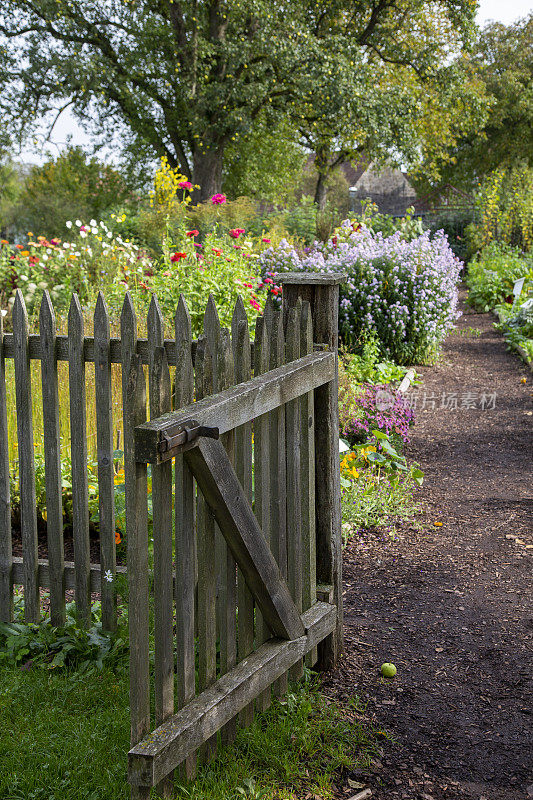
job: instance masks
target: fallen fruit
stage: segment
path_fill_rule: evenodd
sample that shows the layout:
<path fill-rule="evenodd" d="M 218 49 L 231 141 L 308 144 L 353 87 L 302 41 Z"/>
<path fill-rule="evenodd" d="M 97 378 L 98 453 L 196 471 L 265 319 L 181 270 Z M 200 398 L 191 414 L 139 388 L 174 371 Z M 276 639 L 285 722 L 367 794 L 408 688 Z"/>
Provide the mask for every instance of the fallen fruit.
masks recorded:
<path fill-rule="evenodd" d="M 382 664 L 381 669 L 381 674 L 385 677 L 391 678 L 395 676 L 397 672 L 396 666 L 392 663 L 387 662 Z"/>

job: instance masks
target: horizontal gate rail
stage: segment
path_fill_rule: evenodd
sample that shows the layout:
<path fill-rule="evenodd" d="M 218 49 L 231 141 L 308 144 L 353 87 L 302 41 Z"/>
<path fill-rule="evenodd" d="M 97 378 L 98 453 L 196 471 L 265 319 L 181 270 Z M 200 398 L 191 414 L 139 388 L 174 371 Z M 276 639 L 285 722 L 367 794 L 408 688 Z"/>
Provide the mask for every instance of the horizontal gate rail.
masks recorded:
<path fill-rule="evenodd" d="M 159 447 L 164 440 L 164 432 L 177 432 L 181 424 L 193 418 L 203 426 L 216 426 L 221 434 L 228 432 L 305 394 L 334 379 L 336 367 L 336 355 L 332 352 L 319 352 L 311 354 L 212 396 L 183 408 L 177 413 L 169 413 L 137 427 L 135 433 L 135 454 L 137 462 L 148 463 L 162 463 L 195 444 L 183 445 L 161 452 Z"/>
<path fill-rule="evenodd" d="M 214 734 L 293 665 L 335 630 L 337 617 L 337 607 L 318 601 L 301 616 L 305 634 L 291 641 L 268 640 L 254 652 L 150 734 L 129 751 L 129 782 L 135 786 L 150 787 L 155 785 L 202 744 L 209 737 Z"/>

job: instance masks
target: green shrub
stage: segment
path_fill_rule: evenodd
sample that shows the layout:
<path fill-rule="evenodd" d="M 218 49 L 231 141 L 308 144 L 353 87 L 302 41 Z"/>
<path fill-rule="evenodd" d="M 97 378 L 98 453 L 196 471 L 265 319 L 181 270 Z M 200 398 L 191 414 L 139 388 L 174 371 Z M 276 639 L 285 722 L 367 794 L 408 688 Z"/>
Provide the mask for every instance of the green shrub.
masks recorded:
<path fill-rule="evenodd" d="M 533 280 L 533 259 L 525 256 L 516 248 L 511 247 L 503 243 L 493 242 L 485 247 L 469 264 L 466 282 L 469 289 L 468 301 L 477 311 L 486 312 L 494 309 L 500 303 L 513 300 L 513 288 L 516 281 L 523 276 L 527 278 L 522 291 L 527 296 L 528 289 L 531 285 Z"/>

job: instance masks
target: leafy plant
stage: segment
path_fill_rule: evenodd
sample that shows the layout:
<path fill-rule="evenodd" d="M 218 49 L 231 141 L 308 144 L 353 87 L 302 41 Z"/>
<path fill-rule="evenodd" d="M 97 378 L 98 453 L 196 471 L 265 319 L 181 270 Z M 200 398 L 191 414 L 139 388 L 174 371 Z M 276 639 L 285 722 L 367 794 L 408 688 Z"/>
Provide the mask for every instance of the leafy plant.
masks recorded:
<path fill-rule="evenodd" d="M 493 242 L 485 247 L 469 264 L 466 282 L 469 289 L 468 301 L 476 310 L 485 312 L 495 309 L 497 305 L 507 301 L 514 301 L 513 288 L 516 281 L 522 277 L 526 278 L 521 293 L 525 298 L 533 286 L 533 260 L 529 257 L 525 257 L 518 249 L 499 242 Z"/>

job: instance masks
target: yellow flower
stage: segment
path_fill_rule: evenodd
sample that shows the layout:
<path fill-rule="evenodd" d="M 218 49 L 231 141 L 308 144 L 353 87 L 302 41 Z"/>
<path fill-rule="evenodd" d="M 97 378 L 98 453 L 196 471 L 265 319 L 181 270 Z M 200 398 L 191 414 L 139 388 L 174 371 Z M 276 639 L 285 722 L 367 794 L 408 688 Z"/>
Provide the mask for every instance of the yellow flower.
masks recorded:
<path fill-rule="evenodd" d="M 357 470 L 356 470 L 354 466 L 350 471 L 350 473 L 354 478 L 358 478 L 359 476 L 359 474 Z"/>
<path fill-rule="evenodd" d="M 435 528 L 436 527 L 440 527 L 444 524 L 442 522 L 436 521 L 434 523 Z"/>
<path fill-rule="evenodd" d="M 33 232 L 28 232 L 27 234 L 29 238 L 33 237 L 34 233 L 33 235 Z"/>
<path fill-rule="evenodd" d="M 19 254 L 22 256 L 28 256 L 30 255 L 29 251 L 25 250 L 24 250 Z"/>

